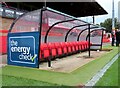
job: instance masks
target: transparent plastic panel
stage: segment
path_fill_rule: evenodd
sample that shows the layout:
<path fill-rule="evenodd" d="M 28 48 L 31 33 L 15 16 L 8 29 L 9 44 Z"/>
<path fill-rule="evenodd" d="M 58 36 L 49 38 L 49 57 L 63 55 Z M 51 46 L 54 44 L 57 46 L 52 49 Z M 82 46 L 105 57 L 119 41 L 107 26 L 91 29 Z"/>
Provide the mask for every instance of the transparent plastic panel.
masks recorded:
<path fill-rule="evenodd" d="M 96 44 L 100 45 L 102 40 L 102 30 L 98 29 L 99 30 L 91 30 L 90 41 L 93 43 L 91 44 Z"/>
<path fill-rule="evenodd" d="M 77 30 L 75 27 L 69 34 L 67 40 L 68 41 L 77 41 L 77 36 L 78 38 L 79 32 L 82 30 Z"/>
<path fill-rule="evenodd" d="M 85 29 L 81 34 L 79 38 L 79 41 L 86 41 L 86 38 L 88 34 L 88 29 Z"/>
<path fill-rule="evenodd" d="M 72 30 L 69 34 L 67 40 L 70 41 L 77 41 L 78 36 L 81 31 L 87 28 L 88 28 L 87 24 L 86 26 L 77 27 Z M 82 40 L 82 39 L 81 38 L 81 40 Z"/>
<path fill-rule="evenodd" d="M 88 41 L 87 36 L 88 38 L 88 34 L 89 28 L 88 30 L 88 26 L 88 25 L 81 28 L 81 33 L 79 37 L 79 41 Z M 98 37 L 101 38 L 102 36 L 102 33 L 101 30 L 99 30 L 99 28 L 94 25 L 90 25 L 90 32 L 91 34 L 93 30 L 98 30 L 100 31 L 101 33 L 101 35 Z M 97 43 L 97 41 L 94 41 L 94 38 L 92 36 L 91 41 L 93 43 Z M 95 37 L 96 37 L 98 38 L 97 34 Z M 99 40 L 101 39 L 98 39 L 98 41 Z M 96 39 L 97 38 L 95 38 L 95 39 Z M 101 41 L 99 41 L 99 42 L 100 42 Z M 99 43 L 98 42 L 98 44 L 99 44 Z"/>
<path fill-rule="evenodd" d="M 15 33 L 16 32 L 29 32 L 38 31 L 39 30 L 40 16 L 40 11 L 42 10 L 34 10 L 36 11 L 29 12 L 24 15 L 16 21 L 11 31 L 11 32 Z"/>
<path fill-rule="evenodd" d="M 47 10 L 43 12 L 42 23 L 42 30 L 41 35 L 42 33 L 41 38 L 42 39 L 41 42 L 44 43 L 45 37 L 46 34 L 50 27 L 57 22 L 59 22 L 65 20 L 69 20 L 70 18 L 64 16 L 50 11 L 47 11 Z M 63 37 L 64 32 L 59 24 L 57 25 L 56 25 L 52 28 L 48 34 L 47 38 L 48 37 L 47 41 L 48 40 L 47 42 L 59 42 L 63 40 L 61 40 Z"/>
<path fill-rule="evenodd" d="M 64 42 L 65 40 L 66 33 L 73 27 L 78 25 L 82 25 L 87 23 L 81 21 L 75 20 L 73 21 L 72 21 L 60 23 L 51 28 L 50 32 L 48 34 L 47 38 L 47 42 Z M 49 28 L 54 24 L 58 22 L 65 21 L 73 19 L 74 18 L 70 18 L 63 15 L 60 15 L 60 14 L 49 11 L 45 11 L 43 12 L 42 23 L 43 21 L 42 26 L 42 43 L 44 43 L 45 37 L 46 34 Z M 79 32 L 80 30 L 80 29 L 76 31 L 76 32 L 73 30 L 72 33 L 73 31 L 76 33 L 73 33 L 72 37 L 71 35 L 70 38 L 71 37 L 70 40 L 69 39 L 68 37 L 68 41 L 72 41 L 76 41 L 74 38 L 73 34 L 74 35 Z"/>
<path fill-rule="evenodd" d="M 102 31 L 104 30 L 98 29 L 95 30 L 94 28 L 92 31 L 91 29 L 90 40 L 91 44 L 92 42 L 92 46 L 89 48 L 93 49 L 98 50 L 96 49 L 101 49 L 102 37 Z"/>
<path fill-rule="evenodd" d="M 90 47 L 92 48 L 90 49 L 100 49 L 102 40 L 102 30 L 100 29 L 90 29 L 90 42 L 94 45 Z M 81 33 L 81 34 L 79 38 L 79 41 L 88 41 L 88 29 L 87 29 L 85 30 Z"/>

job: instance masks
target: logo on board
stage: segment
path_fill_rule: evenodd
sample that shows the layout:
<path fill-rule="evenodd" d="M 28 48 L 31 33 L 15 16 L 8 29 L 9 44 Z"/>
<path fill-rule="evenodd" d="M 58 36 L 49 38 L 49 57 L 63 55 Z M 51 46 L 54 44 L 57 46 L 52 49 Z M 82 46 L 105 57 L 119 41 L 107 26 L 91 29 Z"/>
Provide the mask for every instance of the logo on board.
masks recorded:
<path fill-rule="evenodd" d="M 36 62 L 34 61 L 37 56 L 37 54 L 35 52 L 35 41 L 34 37 L 30 36 L 29 37 L 27 36 L 21 36 L 19 37 L 10 37 L 9 40 L 9 44 L 10 56 L 10 60 L 13 62 L 23 63 L 27 63 L 30 64 Z"/>

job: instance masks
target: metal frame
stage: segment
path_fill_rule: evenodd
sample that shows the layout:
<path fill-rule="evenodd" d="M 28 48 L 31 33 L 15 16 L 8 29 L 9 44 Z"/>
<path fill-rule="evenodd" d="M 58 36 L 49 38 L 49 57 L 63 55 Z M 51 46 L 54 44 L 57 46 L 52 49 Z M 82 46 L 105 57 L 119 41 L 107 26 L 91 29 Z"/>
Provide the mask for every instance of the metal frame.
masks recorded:
<path fill-rule="evenodd" d="M 101 50 L 102 50 L 103 38 L 104 29 L 103 28 L 102 33 L 101 44 Z"/>
<path fill-rule="evenodd" d="M 89 39 L 88 40 L 89 44 L 88 42 L 89 47 L 88 50 L 89 52 L 88 53 L 90 58 L 90 24 L 88 24 L 88 29 Z"/>
<path fill-rule="evenodd" d="M 104 30 L 102 29 L 95 29 L 89 32 L 92 33 L 93 31 L 100 30 Z M 87 34 L 86 39 L 87 41 L 88 36 Z"/>
<path fill-rule="evenodd" d="M 19 17 L 14 20 L 10 27 L 9 31 L 10 33 L 15 23 L 21 18 L 27 14 L 25 13 L 19 16 Z"/>
<path fill-rule="evenodd" d="M 96 30 L 102 30 L 102 33 L 101 44 L 92 44 L 92 46 L 101 46 L 100 50 L 102 50 L 102 46 L 103 42 L 102 43 L 103 37 L 103 33 L 104 29 L 95 29 L 89 32 L 91 33 Z M 89 35 L 86 36 L 86 42 L 87 40 L 87 39 Z"/>
<path fill-rule="evenodd" d="M 44 7 L 44 10 L 50 11 L 54 13 L 61 14 L 59 15 L 65 16 L 73 19 L 69 20 L 66 20 L 54 23 L 53 25 L 48 28 L 50 29 L 48 29 L 46 34 L 45 37 L 44 43 L 47 43 L 47 38 L 50 31 L 54 26 L 60 23 L 68 22 L 76 20 L 83 22 L 87 24 L 89 24 L 95 26 L 95 28 L 97 28 L 101 26 L 99 26 L 92 24 L 89 23 L 82 20 L 76 18 L 72 16 L 66 14 L 52 9 L 48 7 Z M 67 35 L 66 33 L 65 39 L 65 43 L 67 40 L 66 36 L 68 36 L 69 32 Z M 70 31 L 75 28 L 72 28 L 68 31 Z M 77 40 L 78 41 L 79 41 L 78 37 Z M 82 25 L 81 24 L 81 26 L 82 26 Z M 101 28 L 102 28 L 103 27 L 101 27 Z M 80 35 L 79 34 L 79 36 L 80 36 Z"/>
<path fill-rule="evenodd" d="M 89 52 L 88 53 L 90 58 L 90 29 L 97 28 L 99 27 L 90 27 L 91 24 L 88 24 L 88 28 L 83 29 L 79 34 L 77 38 L 77 41 L 79 41 L 79 38 L 82 33 L 86 30 L 88 30 L 89 40 L 88 38 L 89 46 L 88 50 Z"/>
<path fill-rule="evenodd" d="M 45 10 L 41 9 L 40 13 L 39 22 L 40 20 L 39 25 L 39 34 L 40 32 L 39 36 L 39 40 L 38 53 L 38 58 L 40 57 L 40 51 L 41 41 L 41 37 L 42 25 L 42 19 L 43 11 Z M 38 59 L 38 68 L 39 68 L 39 64 L 40 60 Z"/>
<path fill-rule="evenodd" d="M 43 11 L 49 10 L 48 11 L 62 15 L 66 17 L 70 18 L 72 19 L 60 21 L 55 23 L 51 26 L 49 28 L 47 31 L 47 33 L 46 33 L 44 42 L 47 43 L 47 40 L 48 34 L 52 28 L 56 25 L 60 23 L 68 22 L 77 20 L 78 21 L 86 23 L 86 24 L 81 25 L 77 25 L 71 28 L 66 34 L 65 39 L 65 43 L 67 41 L 68 33 L 69 35 L 70 31 L 77 27 L 80 27 L 88 25 L 88 28 L 83 29 L 79 34 L 77 38 L 77 41 L 79 41 L 79 38 L 83 31 L 84 32 L 86 30 L 88 30 L 89 38 L 89 50 L 88 48 L 89 52 L 89 58 L 90 56 L 90 29 L 97 28 L 98 28 L 100 27 L 93 24 L 91 24 L 87 22 L 81 20 L 74 17 L 60 12 L 47 7 L 43 7 L 41 10 L 40 15 L 39 22 L 40 20 L 39 25 L 39 30 L 38 31 L 40 32 L 39 39 L 39 43 L 38 50 L 39 48 L 38 53 L 39 53 L 38 58 L 39 58 L 40 53 L 41 39 L 42 24 L 42 21 Z M 11 32 L 13 27 L 17 21 L 18 20 L 27 14 L 26 12 L 24 15 L 23 13 L 20 17 L 13 21 L 13 22 L 10 27 L 9 32 Z M 51 67 L 51 60 L 52 59 L 48 58 L 48 66 Z M 94 27 L 90 27 L 90 25 L 96 26 Z M 103 32 L 102 34 L 102 39 L 103 37 Z M 39 69 L 39 64 L 38 67 Z M 101 26 L 100 28 L 102 28 Z M 102 43 L 101 44 L 102 46 Z M 39 59 L 38 60 L 39 62 Z"/>
<path fill-rule="evenodd" d="M 51 29 L 56 25 L 62 23 L 68 22 L 76 20 L 77 19 L 70 19 L 72 20 L 68 20 L 60 21 L 55 23 L 51 26 L 49 28 L 46 33 L 44 43 L 48 43 L 47 42 L 48 35 Z"/>
<path fill-rule="evenodd" d="M 79 41 L 79 38 L 83 31 L 84 32 L 86 30 L 88 30 L 88 28 L 86 28 L 82 30 L 79 34 L 77 38 L 77 41 Z M 91 27 L 90 29 L 99 28 L 97 27 Z"/>
<path fill-rule="evenodd" d="M 85 24 L 83 25 L 78 25 L 71 28 L 66 34 L 65 38 L 65 42 L 67 42 L 68 35 L 74 28 L 79 27 L 85 26 L 89 24 Z"/>

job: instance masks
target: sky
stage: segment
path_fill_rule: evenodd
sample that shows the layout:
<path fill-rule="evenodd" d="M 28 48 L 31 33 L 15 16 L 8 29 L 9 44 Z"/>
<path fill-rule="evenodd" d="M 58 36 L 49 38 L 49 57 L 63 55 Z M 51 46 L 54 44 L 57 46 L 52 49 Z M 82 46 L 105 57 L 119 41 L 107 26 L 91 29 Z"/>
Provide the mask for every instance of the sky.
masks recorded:
<path fill-rule="evenodd" d="M 112 18 L 112 2 L 113 0 L 95 0 L 109 13 L 107 15 L 103 15 L 95 16 L 95 24 L 101 24 L 99 23 L 104 22 L 104 20 L 108 18 Z M 118 3 L 120 0 L 114 0 L 114 7 L 115 13 L 115 17 L 119 18 L 118 17 Z M 85 18 L 80 18 L 88 22 L 92 22 L 92 17 L 89 17 Z"/>

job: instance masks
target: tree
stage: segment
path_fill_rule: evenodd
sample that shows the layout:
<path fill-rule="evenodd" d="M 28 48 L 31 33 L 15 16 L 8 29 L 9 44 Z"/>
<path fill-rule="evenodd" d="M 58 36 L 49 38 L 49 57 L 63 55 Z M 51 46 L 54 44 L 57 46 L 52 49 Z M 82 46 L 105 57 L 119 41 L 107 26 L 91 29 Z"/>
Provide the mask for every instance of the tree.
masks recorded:
<path fill-rule="evenodd" d="M 112 30 L 112 20 L 113 19 L 109 18 L 107 19 L 103 22 L 100 23 L 100 27 L 101 26 L 106 28 L 106 32 L 111 32 Z M 119 29 L 120 25 L 120 23 L 117 22 L 117 18 L 115 18 L 115 29 Z"/>

